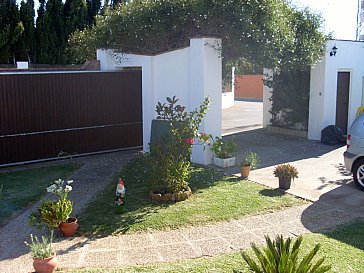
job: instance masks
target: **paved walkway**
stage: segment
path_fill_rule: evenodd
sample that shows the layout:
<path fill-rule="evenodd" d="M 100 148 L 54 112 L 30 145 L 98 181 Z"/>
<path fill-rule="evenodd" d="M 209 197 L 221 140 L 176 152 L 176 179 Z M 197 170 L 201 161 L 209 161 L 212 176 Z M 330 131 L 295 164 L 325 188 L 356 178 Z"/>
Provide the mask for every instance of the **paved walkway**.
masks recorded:
<path fill-rule="evenodd" d="M 118 268 L 133 265 L 161 262 L 166 262 L 206 256 L 212 256 L 248 248 L 251 242 L 259 244 L 264 243 L 264 235 L 274 236 L 279 233 L 289 237 L 311 232 L 322 232 L 330 230 L 339 224 L 355 219 L 355 215 L 323 205 L 306 205 L 272 213 L 248 217 L 240 220 L 236 220 L 200 227 L 193 227 L 163 232 L 150 232 L 132 235 L 111 236 L 97 239 L 79 237 L 71 239 L 65 239 L 55 244 L 58 255 L 59 268 Z M 12 259 L 0 261 L 1 272 L 27 272 L 32 269 L 30 254 L 23 254 Z"/>

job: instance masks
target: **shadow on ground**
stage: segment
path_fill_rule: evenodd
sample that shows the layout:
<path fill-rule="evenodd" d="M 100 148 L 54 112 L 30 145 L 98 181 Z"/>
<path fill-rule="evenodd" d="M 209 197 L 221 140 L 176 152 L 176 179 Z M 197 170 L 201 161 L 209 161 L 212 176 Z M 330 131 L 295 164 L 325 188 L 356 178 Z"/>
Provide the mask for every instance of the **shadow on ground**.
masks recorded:
<path fill-rule="evenodd" d="M 318 201 L 314 203 L 305 210 L 301 216 L 301 221 L 305 228 L 314 233 L 322 233 L 332 238 L 353 246 L 362 250 L 364 250 L 364 231 L 363 227 L 364 221 L 364 192 L 358 190 L 352 181 L 350 183 L 344 179 L 346 181 L 334 181 L 334 183 L 340 183 L 340 186 L 322 195 Z"/>
<path fill-rule="evenodd" d="M 343 145 L 325 145 L 319 142 L 305 139 L 299 139 L 285 136 L 275 135 L 267 133 L 265 129 L 257 129 L 238 133 L 223 137 L 229 139 L 233 139 L 237 146 L 236 165 L 239 166 L 244 156 L 245 152 L 250 151 L 257 153 L 259 155 L 261 162 L 258 168 L 263 168 L 283 163 L 295 161 L 310 158 L 320 157 L 322 155 L 341 147 Z M 236 167 L 234 171 L 239 172 L 238 168 Z"/>

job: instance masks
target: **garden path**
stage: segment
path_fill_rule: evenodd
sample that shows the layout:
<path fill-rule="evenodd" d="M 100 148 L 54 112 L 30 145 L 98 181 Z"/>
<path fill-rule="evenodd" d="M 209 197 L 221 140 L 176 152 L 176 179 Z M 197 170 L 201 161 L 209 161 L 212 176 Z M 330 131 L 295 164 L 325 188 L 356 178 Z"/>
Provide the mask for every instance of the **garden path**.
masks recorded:
<path fill-rule="evenodd" d="M 237 220 L 198 227 L 190 227 L 176 230 L 164 231 L 157 231 L 128 235 L 110 236 L 102 238 L 91 238 L 79 237 L 68 239 L 64 239 L 55 244 L 59 262 L 58 267 L 65 269 L 88 268 L 119 268 L 128 266 L 158 262 L 165 262 L 216 255 L 248 248 L 251 242 L 261 245 L 264 241 L 264 235 L 274 236 L 278 234 L 291 237 L 310 232 L 323 232 L 328 231 L 343 223 L 353 220 L 357 215 L 321 204 L 309 204 L 271 213 L 252 216 Z M 1 272 L 28 272 L 33 269 L 30 255 L 25 253 L 19 256 L 0 261 Z"/>

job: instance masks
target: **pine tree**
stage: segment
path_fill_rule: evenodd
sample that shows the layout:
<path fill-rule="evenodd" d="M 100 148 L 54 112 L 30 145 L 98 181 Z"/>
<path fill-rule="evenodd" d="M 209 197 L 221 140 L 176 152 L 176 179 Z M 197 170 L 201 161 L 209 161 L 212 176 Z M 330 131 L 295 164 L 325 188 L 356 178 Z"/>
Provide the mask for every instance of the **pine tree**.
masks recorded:
<path fill-rule="evenodd" d="M 19 12 L 18 7 L 15 0 L 1 0 L 0 3 L 0 62 L 6 63 L 10 63 L 15 61 L 15 46 L 19 39 L 24 29 L 22 22 L 20 22 L 19 17 Z"/>
<path fill-rule="evenodd" d="M 95 25 L 95 17 L 100 13 L 101 9 L 101 0 L 86 0 L 87 6 L 87 20 L 88 26 L 92 26 Z M 105 0 L 104 3 L 106 3 L 109 1 Z"/>
<path fill-rule="evenodd" d="M 34 18 L 35 14 L 34 7 L 34 0 L 27 0 L 27 2 L 22 1 L 20 7 L 20 20 L 24 27 L 24 31 L 20 37 L 17 44 L 16 53 L 16 60 L 26 60 L 28 61 L 33 60 L 35 47 L 35 35 Z"/>
<path fill-rule="evenodd" d="M 87 8 L 85 0 L 66 0 L 64 6 L 64 13 L 65 31 L 66 38 L 76 30 L 83 30 L 86 25 L 87 21 Z"/>
<path fill-rule="evenodd" d="M 45 63 L 54 64 L 60 64 L 64 62 L 64 51 L 67 39 L 65 28 L 63 13 L 63 4 L 62 0 L 47 0 L 46 7 L 44 15 L 44 23 L 43 42 L 45 42 L 44 49 L 41 60 Z"/>
<path fill-rule="evenodd" d="M 47 42 L 45 39 L 45 25 L 44 21 L 45 17 L 45 12 L 46 0 L 39 0 L 39 7 L 37 11 L 36 27 L 35 32 L 36 40 L 35 61 L 37 64 L 46 63 L 47 60 L 46 55 Z"/>

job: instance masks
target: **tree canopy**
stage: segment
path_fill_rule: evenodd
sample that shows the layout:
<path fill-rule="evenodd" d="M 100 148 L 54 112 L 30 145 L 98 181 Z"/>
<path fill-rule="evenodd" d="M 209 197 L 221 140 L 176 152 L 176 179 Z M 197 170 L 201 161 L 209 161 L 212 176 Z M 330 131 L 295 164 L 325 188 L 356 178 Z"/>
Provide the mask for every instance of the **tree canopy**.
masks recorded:
<path fill-rule="evenodd" d="M 288 2 L 284 0 L 175 0 L 135 0 L 123 3 L 112 9 L 107 10 L 105 15 L 97 18 L 95 27 L 75 33 L 70 41 L 71 51 L 74 57 L 74 61 L 81 62 L 94 56 L 96 48 L 113 48 L 126 52 L 142 54 L 153 54 L 188 46 L 190 37 L 209 36 L 220 37 L 222 41 L 221 53 L 225 64 L 229 63 L 248 62 L 263 67 L 277 68 L 282 66 L 289 67 L 308 67 L 322 55 L 326 37 L 320 30 L 322 21 L 320 16 L 306 9 L 298 10 L 290 6 Z"/>

